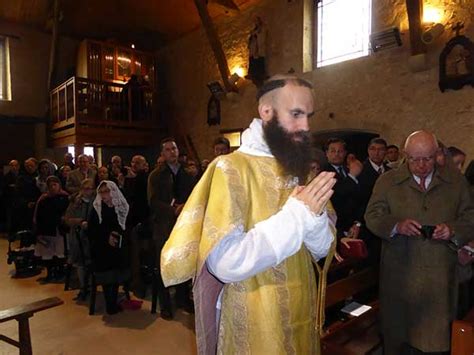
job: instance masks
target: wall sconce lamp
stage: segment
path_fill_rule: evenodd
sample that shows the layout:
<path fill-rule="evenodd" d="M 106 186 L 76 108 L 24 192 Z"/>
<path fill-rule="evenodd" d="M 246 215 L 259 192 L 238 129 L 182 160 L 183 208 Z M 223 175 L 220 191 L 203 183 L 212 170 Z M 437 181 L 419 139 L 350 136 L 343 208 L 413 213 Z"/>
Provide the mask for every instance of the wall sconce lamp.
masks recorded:
<path fill-rule="evenodd" d="M 383 31 L 371 34 L 370 37 L 370 42 L 373 52 L 377 52 L 381 50 L 391 48 L 397 46 L 402 46 L 402 43 L 399 29 L 396 27 Z"/>
<path fill-rule="evenodd" d="M 237 73 L 233 73 L 229 78 L 229 82 L 233 85 L 236 85 L 238 81 L 239 81 L 241 77 Z"/>
<path fill-rule="evenodd" d="M 423 23 L 428 24 L 433 24 L 440 23 L 442 22 L 444 17 L 441 9 L 430 5 L 428 5 L 424 7 L 423 12 Z"/>

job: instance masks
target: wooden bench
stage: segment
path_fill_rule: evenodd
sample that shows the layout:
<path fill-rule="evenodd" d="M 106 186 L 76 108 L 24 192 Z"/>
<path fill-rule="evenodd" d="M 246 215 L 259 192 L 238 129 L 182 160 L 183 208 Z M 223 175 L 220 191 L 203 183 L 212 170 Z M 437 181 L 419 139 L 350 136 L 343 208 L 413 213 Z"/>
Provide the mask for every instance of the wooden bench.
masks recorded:
<path fill-rule="evenodd" d="M 349 355 L 370 354 L 381 345 L 378 322 L 379 308 L 378 299 L 368 303 L 373 308 L 358 317 L 353 317 L 349 315 L 347 319 L 334 321 L 326 327 L 324 335 L 321 340 L 322 354 L 341 355 Z M 329 309 L 353 296 L 376 287 L 378 280 L 378 274 L 374 269 L 368 268 L 352 274 L 327 286 L 326 297 L 326 309 Z"/>
<path fill-rule="evenodd" d="M 470 355 L 474 354 L 474 307 L 467 315 L 463 320 L 455 320 L 452 325 L 451 355 Z"/>
<path fill-rule="evenodd" d="M 36 313 L 50 308 L 58 306 L 64 303 L 62 300 L 56 297 L 52 297 L 28 304 L 14 307 L 6 310 L 0 311 L 0 323 L 14 320 L 18 321 L 19 337 L 19 341 L 14 340 L 6 336 L 0 334 L 0 340 L 19 348 L 20 352 L 20 355 L 32 355 L 32 350 L 29 323 L 29 319 Z"/>

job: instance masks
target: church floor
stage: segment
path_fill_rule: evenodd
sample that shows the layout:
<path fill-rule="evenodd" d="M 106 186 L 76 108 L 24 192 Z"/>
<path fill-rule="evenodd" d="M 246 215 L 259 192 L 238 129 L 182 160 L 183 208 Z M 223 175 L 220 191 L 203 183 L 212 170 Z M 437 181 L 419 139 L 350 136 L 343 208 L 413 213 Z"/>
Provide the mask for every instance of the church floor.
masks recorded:
<path fill-rule="evenodd" d="M 0 310 L 54 296 L 59 297 L 64 301 L 64 305 L 37 313 L 30 320 L 30 328 L 34 355 L 112 354 L 116 355 L 127 354 L 170 354 L 175 355 L 196 353 L 194 330 L 194 317 L 178 311 L 173 321 L 165 321 L 158 316 L 150 313 L 151 302 L 145 300 L 141 310 L 133 311 L 127 310 L 117 315 L 111 316 L 104 315 L 103 297 L 99 289 L 97 297 L 96 315 L 88 316 L 88 303 L 79 305 L 71 299 L 76 295 L 77 290 L 64 291 L 64 284 L 51 284 L 41 285 L 36 281 L 46 273 L 23 279 L 14 279 L 10 277 L 14 270 L 14 265 L 7 265 L 6 258 L 9 243 L 4 239 L 0 237 Z M 14 339 L 18 339 L 18 329 L 16 320 L 0 324 L 0 333 Z M 18 354 L 18 349 L 0 340 L 0 355 Z"/>

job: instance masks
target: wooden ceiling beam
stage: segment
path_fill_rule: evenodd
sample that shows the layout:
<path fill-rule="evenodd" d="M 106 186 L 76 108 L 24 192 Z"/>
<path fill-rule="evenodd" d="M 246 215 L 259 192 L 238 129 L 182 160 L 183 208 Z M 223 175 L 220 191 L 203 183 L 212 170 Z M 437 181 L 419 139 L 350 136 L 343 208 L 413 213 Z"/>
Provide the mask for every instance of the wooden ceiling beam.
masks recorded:
<path fill-rule="evenodd" d="M 423 16 L 423 0 L 406 0 L 406 6 L 408 15 L 411 50 L 411 54 L 414 55 L 426 53 L 426 46 L 421 39 L 423 28 L 422 20 Z"/>
<path fill-rule="evenodd" d="M 209 3 L 214 5 L 218 5 L 218 6 L 223 8 L 223 10 L 229 13 L 235 14 L 240 12 L 240 9 L 238 5 L 232 0 L 209 0 Z"/>
<path fill-rule="evenodd" d="M 210 44 L 215 56 L 225 89 L 228 91 L 237 91 L 234 85 L 230 83 L 229 79 L 230 75 L 230 71 L 228 67 L 228 63 L 219 38 L 207 8 L 206 0 L 194 0 L 197 9 L 208 38 Z"/>

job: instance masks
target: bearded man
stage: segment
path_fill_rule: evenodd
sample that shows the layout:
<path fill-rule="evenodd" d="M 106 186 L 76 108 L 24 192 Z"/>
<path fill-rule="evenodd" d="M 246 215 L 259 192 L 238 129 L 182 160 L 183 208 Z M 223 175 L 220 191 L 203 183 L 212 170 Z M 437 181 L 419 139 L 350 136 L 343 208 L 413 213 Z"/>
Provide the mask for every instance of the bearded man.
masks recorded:
<path fill-rule="evenodd" d="M 316 300 L 317 287 L 311 259 L 317 260 L 327 255 L 334 238 L 334 227 L 325 208 L 333 192 L 332 188 L 335 183 L 334 172 L 323 172 L 304 187 L 311 162 L 309 120 L 314 114 L 312 85 L 300 78 L 279 76 L 271 79 L 261 87 L 257 95 L 260 119 L 255 119 L 243 134 L 241 147 L 234 153 L 218 157 L 211 163 L 187 202 L 161 255 L 161 268 L 163 280 L 166 285 L 178 284 L 194 277 L 194 299 L 196 311 L 196 333 L 199 354 L 310 354 L 319 352 Z"/>

